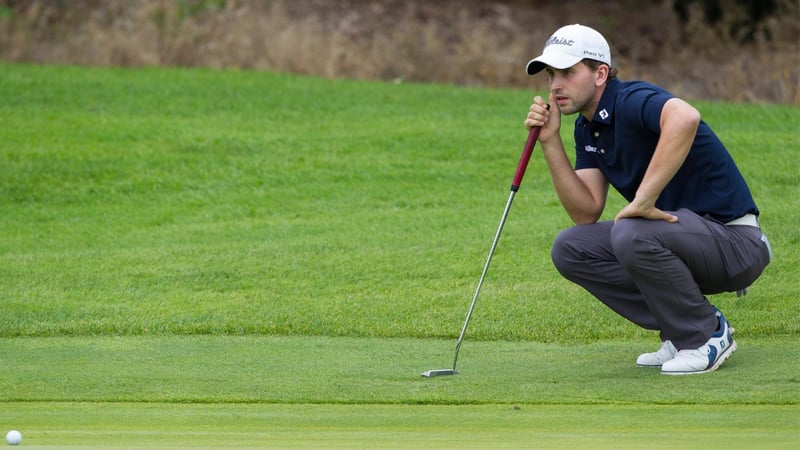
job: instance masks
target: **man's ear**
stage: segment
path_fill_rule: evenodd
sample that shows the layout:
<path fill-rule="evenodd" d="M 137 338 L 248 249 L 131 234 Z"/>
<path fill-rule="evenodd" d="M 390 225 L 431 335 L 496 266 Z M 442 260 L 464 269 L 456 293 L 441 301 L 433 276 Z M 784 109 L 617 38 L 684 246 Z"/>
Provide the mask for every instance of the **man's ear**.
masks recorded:
<path fill-rule="evenodd" d="M 595 77 L 595 83 L 598 87 L 603 85 L 607 82 L 609 73 L 609 66 L 604 64 L 600 64 L 597 69 L 594 73 Z"/>

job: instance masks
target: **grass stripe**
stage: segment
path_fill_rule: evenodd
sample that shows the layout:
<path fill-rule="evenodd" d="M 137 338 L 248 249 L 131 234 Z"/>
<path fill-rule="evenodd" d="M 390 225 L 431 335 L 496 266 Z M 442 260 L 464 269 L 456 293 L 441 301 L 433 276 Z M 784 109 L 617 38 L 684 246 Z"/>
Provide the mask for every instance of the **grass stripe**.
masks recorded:
<path fill-rule="evenodd" d="M 458 376 L 427 379 L 419 375 L 426 370 L 450 367 L 454 342 L 449 340 L 305 337 L 168 336 L 139 337 L 113 337 L 97 336 L 69 338 L 8 338 L 0 340 L 0 389 L 6 401 L 88 401 L 222 403 L 443 404 L 711 404 L 715 405 L 748 404 L 797 405 L 800 401 L 800 382 L 797 359 L 792 357 L 800 341 L 796 336 L 777 339 L 738 339 L 739 349 L 714 376 L 665 377 L 656 370 L 635 367 L 635 357 L 658 343 L 654 335 L 650 342 L 601 341 L 571 345 L 522 342 L 487 342 L 465 341 L 460 358 Z"/>
<path fill-rule="evenodd" d="M 733 406 L 701 405 L 679 406 L 637 405 L 582 406 L 542 405 L 514 407 L 510 405 L 457 406 L 371 405 L 290 405 L 234 404 L 181 405 L 157 403 L 14 403 L 0 405 L 4 423 L 14 423 L 22 431 L 24 448 L 246 448 L 385 449 L 424 448 L 447 449 L 463 448 L 486 449 L 568 449 L 581 448 L 604 449 L 644 448 L 653 449 L 795 449 L 800 411 L 796 406 Z"/>

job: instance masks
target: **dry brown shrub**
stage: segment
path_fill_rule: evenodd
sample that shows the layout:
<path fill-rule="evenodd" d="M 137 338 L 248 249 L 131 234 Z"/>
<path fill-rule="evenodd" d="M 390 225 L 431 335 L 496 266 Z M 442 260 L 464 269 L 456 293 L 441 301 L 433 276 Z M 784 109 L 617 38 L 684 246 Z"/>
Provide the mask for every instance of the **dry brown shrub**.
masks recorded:
<path fill-rule="evenodd" d="M 544 41 L 559 25 L 581 23 L 595 27 L 607 36 L 623 79 L 647 79 L 687 98 L 800 104 L 800 8 L 797 0 L 778 0 L 779 12 L 761 22 L 752 42 L 743 43 L 729 32 L 732 24 L 745 18 L 737 2 L 727 2 L 725 20 L 709 27 L 697 3 L 692 5 L 687 21 L 681 22 L 672 9 L 671 0 L 654 1 L 644 6 L 640 0 L 596 1 L 583 0 L 537 1 L 305 0 L 71 0 L 0 0 L 0 61 L 110 66 L 188 66 L 269 70 L 333 77 L 447 83 L 475 86 L 506 86 L 545 89 L 543 77 L 528 77 L 524 72 L 525 63 L 539 52 Z"/>

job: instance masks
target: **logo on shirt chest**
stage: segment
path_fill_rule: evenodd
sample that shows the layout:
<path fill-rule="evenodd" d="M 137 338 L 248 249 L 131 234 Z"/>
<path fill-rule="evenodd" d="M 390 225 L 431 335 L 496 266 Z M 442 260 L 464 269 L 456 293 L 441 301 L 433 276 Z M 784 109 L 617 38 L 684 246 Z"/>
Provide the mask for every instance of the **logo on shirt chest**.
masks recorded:
<path fill-rule="evenodd" d="M 597 153 L 597 147 L 596 147 L 589 145 L 585 145 L 585 151 L 588 153 Z"/>

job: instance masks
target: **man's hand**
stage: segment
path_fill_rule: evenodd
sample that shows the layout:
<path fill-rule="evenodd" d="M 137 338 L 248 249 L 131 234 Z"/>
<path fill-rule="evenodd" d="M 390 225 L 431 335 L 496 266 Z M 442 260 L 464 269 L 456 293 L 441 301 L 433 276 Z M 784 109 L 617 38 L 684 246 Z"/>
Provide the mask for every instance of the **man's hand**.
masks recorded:
<path fill-rule="evenodd" d="M 561 124 L 561 115 L 556 104 L 555 109 L 551 115 L 550 106 L 540 96 L 536 96 L 524 123 L 528 129 L 537 126 L 542 126 L 538 141 L 545 144 L 556 135 L 558 135 Z M 551 93 L 550 104 L 554 104 Z"/>
<path fill-rule="evenodd" d="M 637 196 L 632 202 L 620 210 L 614 220 L 616 222 L 623 218 L 634 218 L 638 217 L 653 220 L 663 220 L 670 223 L 674 223 L 678 221 L 678 217 L 663 211 L 655 207 L 654 202 L 642 200 Z"/>

